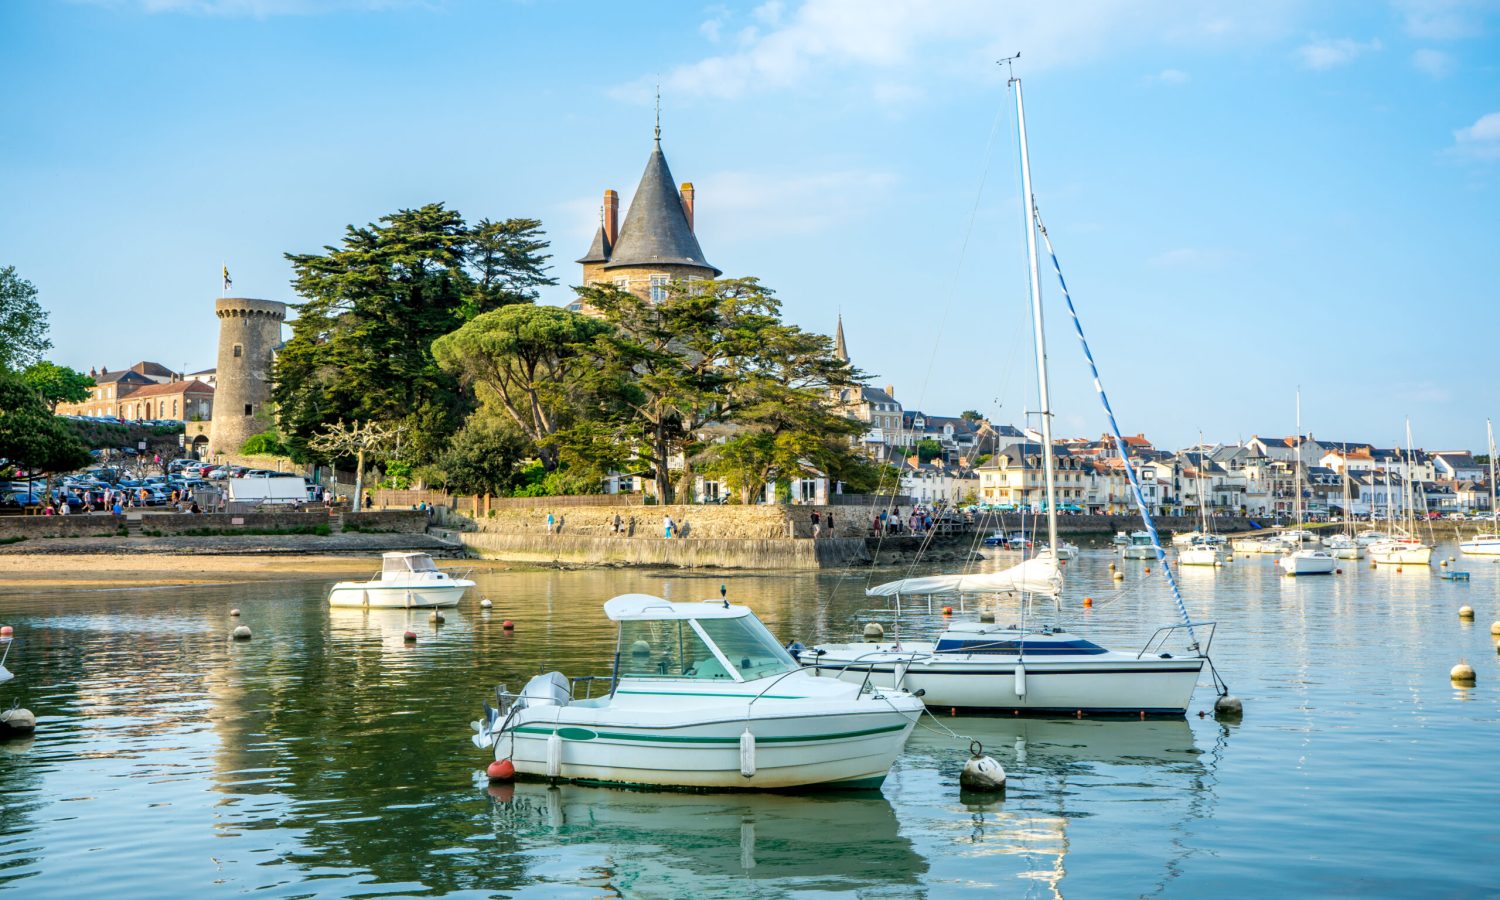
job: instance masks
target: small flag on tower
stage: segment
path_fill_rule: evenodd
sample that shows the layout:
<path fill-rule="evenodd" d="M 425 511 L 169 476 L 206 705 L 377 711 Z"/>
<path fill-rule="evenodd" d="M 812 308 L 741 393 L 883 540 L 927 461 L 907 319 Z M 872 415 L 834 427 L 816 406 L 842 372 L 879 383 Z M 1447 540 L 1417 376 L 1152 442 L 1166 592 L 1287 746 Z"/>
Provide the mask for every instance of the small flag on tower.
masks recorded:
<path fill-rule="evenodd" d="M 232 286 L 232 282 L 226 264 L 223 268 L 222 276 L 223 278 L 223 289 L 227 292 Z"/>

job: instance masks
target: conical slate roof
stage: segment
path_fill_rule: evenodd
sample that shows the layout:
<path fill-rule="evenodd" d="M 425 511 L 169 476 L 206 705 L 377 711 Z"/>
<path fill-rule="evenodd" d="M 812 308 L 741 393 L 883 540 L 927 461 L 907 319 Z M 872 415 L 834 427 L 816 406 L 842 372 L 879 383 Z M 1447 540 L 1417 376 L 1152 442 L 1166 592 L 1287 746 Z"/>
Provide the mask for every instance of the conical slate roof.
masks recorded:
<path fill-rule="evenodd" d="M 603 225 L 596 230 L 596 234 L 585 256 L 575 261 L 580 264 L 589 263 L 598 263 L 607 262 L 609 258 L 609 249 Z"/>
<path fill-rule="evenodd" d="M 609 253 L 606 269 L 631 266 L 649 266 L 655 264 L 674 264 L 708 268 L 716 277 L 722 272 L 707 262 L 689 223 L 665 157 L 658 142 L 648 161 L 645 171 L 633 197 L 615 246 Z"/>

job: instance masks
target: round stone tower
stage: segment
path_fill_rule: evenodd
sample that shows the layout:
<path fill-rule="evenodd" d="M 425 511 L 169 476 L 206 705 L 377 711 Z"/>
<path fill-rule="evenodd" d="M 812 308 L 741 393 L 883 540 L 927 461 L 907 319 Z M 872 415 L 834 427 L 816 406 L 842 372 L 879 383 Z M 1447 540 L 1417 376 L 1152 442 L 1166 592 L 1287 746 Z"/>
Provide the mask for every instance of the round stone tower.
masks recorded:
<path fill-rule="evenodd" d="M 281 334 L 287 306 L 282 302 L 245 298 L 221 298 L 216 301 L 216 313 L 220 321 L 220 328 L 215 391 L 209 446 L 209 453 L 237 454 L 246 439 L 273 426 L 269 405 L 273 356 L 282 341 Z"/>

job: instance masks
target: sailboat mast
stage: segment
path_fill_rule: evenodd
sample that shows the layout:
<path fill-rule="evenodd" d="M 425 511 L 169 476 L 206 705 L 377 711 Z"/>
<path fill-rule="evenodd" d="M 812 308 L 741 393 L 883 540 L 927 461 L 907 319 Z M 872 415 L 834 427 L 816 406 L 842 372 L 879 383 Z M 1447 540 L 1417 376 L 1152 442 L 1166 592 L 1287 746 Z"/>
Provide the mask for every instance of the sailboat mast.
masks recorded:
<path fill-rule="evenodd" d="M 1031 179 L 1021 80 L 1013 77 L 1010 82 L 1015 92 L 1018 126 L 1022 184 L 1025 206 L 1028 270 L 1034 331 L 1034 337 L 1039 393 L 1046 510 L 1049 546 L 1055 558 L 1058 551 L 1056 488 L 1048 373 L 1036 235 L 1037 219 Z"/>
<path fill-rule="evenodd" d="M 1496 502 L 1497 493 L 1496 476 L 1497 467 L 1496 460 L 1496 449 L 1492 421 L 1487 418 L 1488 455 L 1489 459 L 1492 520 L 1492 527 L 1500 521 L 1500 508 Z"/>
<path fill-rule="evenodd" d="M 1294 515 L 1296 527 L 1300 530 L 1302 526 L 1301 497 L 1302 493 L 1301 484 L 1301 454 L 1302 442 L 1300 412 L 1300 389 L 1296 393 L 1296 440 L 1294 460 Z M 1301 545 L 1301 536 L 1299 535 L 1297 544 Z"/>

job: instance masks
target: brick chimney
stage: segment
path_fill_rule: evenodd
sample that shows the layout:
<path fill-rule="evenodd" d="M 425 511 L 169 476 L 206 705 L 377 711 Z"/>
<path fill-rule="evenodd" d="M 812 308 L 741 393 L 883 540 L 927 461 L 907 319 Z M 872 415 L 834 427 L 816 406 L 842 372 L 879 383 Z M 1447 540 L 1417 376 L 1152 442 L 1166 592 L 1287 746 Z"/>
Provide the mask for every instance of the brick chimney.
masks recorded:
<path fill-rule="evenodd" d="M 608 247 L 612 250 L 617 241 L 618 233 L 619 194 L 613 190 L 605 190 L 603 199 L 605 236 Z"/>
<path fill-rule="evenodd" d="M 681 201 L 690 231 L 694 230 L 694 186 L 691 182 L 686 182 L 681 185 L 680 192 Z"/>

